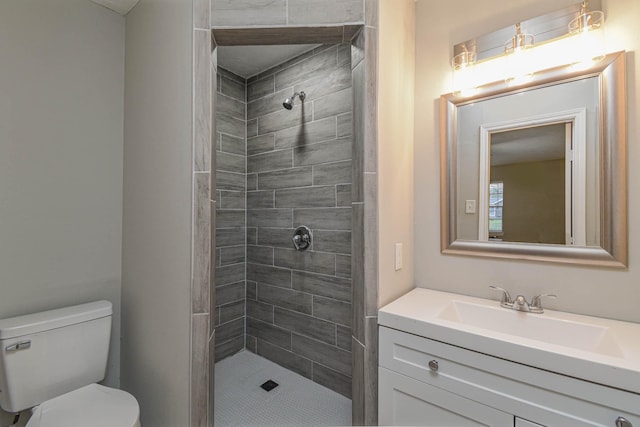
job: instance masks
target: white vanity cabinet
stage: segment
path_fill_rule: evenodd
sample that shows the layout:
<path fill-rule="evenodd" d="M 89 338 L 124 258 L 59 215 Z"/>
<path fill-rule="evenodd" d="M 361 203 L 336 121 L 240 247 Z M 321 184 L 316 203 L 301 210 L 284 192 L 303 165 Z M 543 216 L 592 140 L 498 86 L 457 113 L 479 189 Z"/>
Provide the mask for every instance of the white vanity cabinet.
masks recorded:
<path fill-rule="evenodd" d="M 529 427 L 538 426 L 598 426 L 617 427 L 616 420 L 622 417 L 630 423 L 623 427 L 640 427 L 640 394 L 617 389 L 525 365 L 391 328 L 380 325 L 379 330 L 379 424 L 387 425 Z"/>

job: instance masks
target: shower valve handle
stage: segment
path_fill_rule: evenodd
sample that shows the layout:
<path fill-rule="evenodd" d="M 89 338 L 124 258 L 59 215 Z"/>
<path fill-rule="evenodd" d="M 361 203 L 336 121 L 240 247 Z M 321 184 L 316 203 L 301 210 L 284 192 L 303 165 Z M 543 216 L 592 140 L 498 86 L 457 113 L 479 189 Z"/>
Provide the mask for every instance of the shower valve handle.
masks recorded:
<path fill-rule="evenodd" d="M 295 229 L 292 239 L 293 243 L 295 249 L 299 251 L 303 251 L 307 249 L 311 245 L 312 237 L 311 230 L 305 226 L 301 226 Z"/>

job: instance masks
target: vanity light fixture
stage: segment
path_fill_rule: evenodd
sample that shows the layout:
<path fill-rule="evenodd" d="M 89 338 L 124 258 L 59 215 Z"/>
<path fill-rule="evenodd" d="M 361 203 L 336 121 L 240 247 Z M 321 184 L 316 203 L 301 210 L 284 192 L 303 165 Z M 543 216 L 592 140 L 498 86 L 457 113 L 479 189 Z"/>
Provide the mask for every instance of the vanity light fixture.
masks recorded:
<path fill-rule="evenodd" d="M 473 95 L 476 89 L 475 78 L 475 72 L 476 52 L 469 51 L 464 44 L 462 47 L 462 52 L 454 56 L 451 63 L 452 69 L 453 92 L 455 96 L 459 96 L 464 97 Z"/>
<path fill-rule="evenodd" d="M 516 87 L 530 83 L 538 72 L 559 67 L 570 67 L 576 71 L 589 68 L 606 56 L 604 37 L 604 13 L 598 10 L 601 6 L 601 0 L 581 0 L 572 5 L 551 13 L 526 20 L 515 25 L 515 35 L 511 26 L 465 41 L 454 46 L 451 64 L 453 80 L 452 92 L 454 96 L 464 98 L 475 95 L 481 86 L 490 85 L 496 89 L 501 85 Z M 495 42 L 500 39 L 509 38 L 502 46 Z M 593 11 L 589 11 L 589 4 L 594 5 Z M 525 29 L 530 29 L 533 34 L 528 34 Z"/>
<path fill-rule="evenodd" d="M 588 11 L 588 0 L 583 0 L 581 6 L 581 10 L 578 16 L 571 21 L 568 26 L 569 34 L 575 37 L 575 45 L 578 61 L 574 66 L 578 68 L 587 68 L 603 59 L 606 55 L 604 40 L 604 13 L 598 10 L 594 11 Z"/>

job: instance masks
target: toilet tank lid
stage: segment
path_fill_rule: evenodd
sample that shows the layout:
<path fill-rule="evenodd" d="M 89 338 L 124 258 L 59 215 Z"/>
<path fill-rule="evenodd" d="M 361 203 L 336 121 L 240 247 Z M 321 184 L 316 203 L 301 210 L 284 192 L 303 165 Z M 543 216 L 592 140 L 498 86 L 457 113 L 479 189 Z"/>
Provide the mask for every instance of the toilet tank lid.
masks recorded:
<path fill-rule="evenodd" d="M 8 339 L 37 333 L 85 322 L 112 315 L 112 306 L 111 302 L 104 300 L 92 302 L 68 307 L 8 318 L 0 320 L 0 340 Z"/>

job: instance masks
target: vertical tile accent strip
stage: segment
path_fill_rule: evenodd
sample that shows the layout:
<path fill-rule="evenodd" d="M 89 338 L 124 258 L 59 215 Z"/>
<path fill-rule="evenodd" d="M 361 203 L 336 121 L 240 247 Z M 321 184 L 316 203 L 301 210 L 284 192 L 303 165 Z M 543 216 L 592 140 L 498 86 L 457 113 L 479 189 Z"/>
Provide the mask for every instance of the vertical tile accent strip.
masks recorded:
<path fill-rule="evenodd" d="M 210 173 L 194 173 L 193 212 L 194 218 L 193 223 L 194 233 L 193 238 L 192 261 L 193 266 L 192 277 L 192 314 L 198 314 L 209 313 L 210 291 L 210 284 L 211 251 L 210 242 L 211 236 L 210 225 L 211 221 L 210 202 Z M 208 330 L 206 332 L 208 336 Z"/>
<path fill-rule="evenodd" d="M 190 336 L 191 348 L 190 371 L 190 427 L 206 427 L 212 425 L 213 418 L 212 413 L 213 381 L 210 377 L 210 366 L 211 306 L 211 262 L 215 247 L 212 229 L 212 197 L 215 181 L 212 177 L 212 143 L 213 111 L 211 86 L 216 83 L 212 78 L 212 45 L 210 26 L 210 0 L 192 0 L 193 17 L 192 52 L 193 57 L 192 106 L 192 218 L 191 231 L 192 235 L 191 264 L 191 330 Z"/>
<path fill-rule="evenodd" d="M 378 0 L 365 0 L 365 26 L 352 42 L 352 70 L 354 105 L 353 118 L 354 134 L 352 199 L 353 203 L 353 220 L 354 224 L 352 250 L 353 303 L 352 322 L 353 326 L 352 347 L 354 368 L 352 386 L 352 425 L 377 425 L 377 322 L 378 298 L 378 242 L 377 227 L 378 223 L 377 148 L 377 130 Z"/>
<path fill-rule="evenodd" d="M 194 28 L 202 29 L 206 30 L 210 29 L 210 0 L 193 0 L 193 24 Z"/>
<path fill-rule="evenodd" d="M 208 395 L 207 399 L 208 405 L 207 411 L 208 413 L 208 420 L 207 427 L 213 427 L 214 421 L 215 393 L 215 363 L 214 359 L 215 349 L 215 330 L 212 330 L 211 336 L 209 337 L 208 344 L 208 348 L 207 361 L 209 374 Z"/>
<path fill-rule="evenodd" d="M 214 423 L 215 397 L 215 351 L 216 337 L 215 330 L 216 318 L 218 314 L 215 309 L 216 300 L 215 283 L 215 268 L 217 259 L 215 226 L 216 222 L 215 218 L 215 214 L 218 197 L 215 190 L 217 185 L 215 177 L 215 173 L 217 161 L 216 156 L 216 149 L 217 131 L 215 119 L 216 110 L 217 78 L 217 45 L 211 31 L 211 39 L 212 49 L 210 57 L 210 88 L 208 94 L 211 101 L 210 122 L 211 130 L 209 138 L 211 147 L 210 152 L 211 159 L 210 164 L 211 171 L 210 192 L 210 274 L 209 287 L 210 291 L 209 314 L 210 312 L 208 334 L 209 334 L 208 351 L 209 379 L 208 392 L 208 427 L 213 427 Z M 211 5 L 209 0 L 209 14 L 207 17 L 207 25 L 209 25 L 211 10 Z"/>
<path fill-rule="evenodd" d="M 208 401 L 209 379 L 209 341 L 208 336 L 209 314 L 193 314 L 191 323 L 192 333 L 191 368 L 191 426 L 196 427 L 207 427 L 208 419 Z"/>
<path fill-rule="evenodd" d="M 360 426 L 367 425 L 365 422 L 365 413 L 364 415 L 365 405 L 364 368 L 365 350 L 364 345 L 354 338 L 352 338 L 352 365 L 353 369 L 352 374 L 352 426 Z"/>
<path fill-rule="evenodd" d="M 367 317 L 365 321 L 366 350 L 364 354 L 363 374 L 364 416 L 364 425 L 378 425 L 378 330 L 377 317 Z"/>
<path fill-rule="evenodd" d="M 365 308 L 365 283 L 364 279 L 365 275 L 364 249 L 364 205 L 361 203 L 353 203 L 352 208 L 353 221 L 352 244 L 351 274 L 352 280 L 352 336 L 361 343 L 365 344 L 365 330 L 364 326 Z"/>
<path fill-rule="evenodd" d="M 210 72 L 211 62 L 210 58 L 211 52 L 211 38 L 210 31 L 202 30 L 194 30 L 194 80 L 193 84 L 194 88 L 194 108 L 193 113 L 194 129 L 194 171 L 210 171 L 211 129 L 211 121 Z"/>

